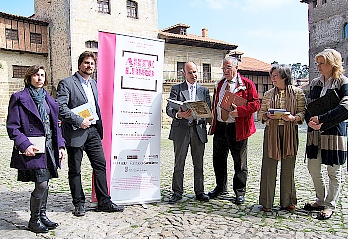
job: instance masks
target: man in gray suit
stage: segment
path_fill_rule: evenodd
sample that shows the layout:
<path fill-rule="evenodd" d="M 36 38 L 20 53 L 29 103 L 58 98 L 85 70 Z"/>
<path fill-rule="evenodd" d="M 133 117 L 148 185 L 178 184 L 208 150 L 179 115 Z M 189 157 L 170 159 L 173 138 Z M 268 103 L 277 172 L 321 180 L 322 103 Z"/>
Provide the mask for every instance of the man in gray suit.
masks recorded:
<path fill-rule="evenodd" d="M 84 207 L 85 201 L 85 196 L 82 188 L 81 175 L 81 164 L 83 155 L 83 151 L 85 151 L 90 161 L 94 175 L 94 183 L 98 205 L 97 210 L 107 212 L 116 212 L 123 211 L 123 207 L 112 203 L 110 196 L 108 194 L 108 190 L 106 176 L 106 162 L 102 146 L 101 140 L 103 136 L 103 131 L 100 110 L 98 103 L 98 95 L 96 81 L 90 77 L 95 68 L 96 62 L 96 57 L 93 52 L 85 51 L 80 56 L 78 60 L 78 71 L 74 75 L 60 81 L 57 88 L 57 100 L 59 104 L 59 116 L 62 121 L 62 134 L 66 141 L 66 148 L 67 146 L 69 172 L 68 173 L 69 183 L 75 209 L 73 213 L 76 216 L 85 216 L 85 211 Z M 84 118 L 74 113 L 70 110 L 88 102 L 91 103 L 92 107 L 99 117 L 98 121 L 91 116 Z"/>
<path fill-rule="evenodd" d="M 189 146 L 190 146 L 194 169 L 194 189 L 197 200 L 206 202 L 209 201 L 209 196 L 204 193 L 203 159 L 205 147 L 207 140 L 206 119 L 189 120 L 191 114 L 191 110 L 182 111 L 181 107 L 178 112 L 167 103 L 166 111 L 167 115 L 173 119 L 169 136 L 169 140 L 173 140 L 175 159 L 174 170 L 172 182 L 172 186 L 173 194 L 169 201 L 170 204 L 174 204 L 182 199 L 183 189 L 184 167 Z M 186 81 L 171 87 L 170 98 L 177 101 L 200 100 L 205 100 L 209 107 L 211 107 L 210 95 L 208 89 L 196 83 L 197 79 L 197 66 L 192 62 L 187 62 L 184 67 L 184 73 Z"/>

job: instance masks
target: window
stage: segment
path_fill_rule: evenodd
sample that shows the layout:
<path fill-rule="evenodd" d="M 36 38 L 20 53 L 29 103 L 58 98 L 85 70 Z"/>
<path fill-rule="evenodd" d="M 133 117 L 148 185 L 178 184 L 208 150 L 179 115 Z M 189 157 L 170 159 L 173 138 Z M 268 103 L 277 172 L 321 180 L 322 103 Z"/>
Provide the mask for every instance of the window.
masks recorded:
<path fill-rule="evenodd" d="M 8 40 L 18 40 L 18 30 L 11 29 L 7 29 L 6 27 L 5 32 L 7 41 Z"/>
<path fill-rule="evenodd" d="M 30 66 L 21 66 L 13 65 L 13 78 L 24 78 L 26 72 L 29 67 Z"/>
<path fill-rule="evenodd" d="M 268 92 L 268 84 L 263 84 L 263 92 L 264 94 L 267 90 Z"/>
<path fill-rule="evenodd" d="M 315 0 L 311 3 L 313 4 L 313 8 L 316 8 L 318 5 L 317 0 Z"/>
<path fill-rule="evenodd" d="M 95 66 L 95 69 L 92 75 L 91 74 L 91 78 L 97 80 L 97 63 Z M 96 57 L 97 59 L 98 57 L 98 52 L 94 52 L 94 53 Z"/>
<path fill-rule="evenodd" d="M 209 64 L 203 64 L 203 82 L 210 82 L 211 80 L 211 65 Z"/>
<path fill-rule="evenodd" d="M 105 13 L 111 14 L 110 13 L 110 5 L 109 0 L 97 0 L 98 6 L 98 12 Z"/>
<path fill-rule="evenodd" d="M 98 48 L 98 42 L 96 41 L 86 41 L 85 44 L 86 48 Z"/>
<path fill-rule="evenodd" d="M 138 17 L 138 13 L 137 15 L 138 9 L 137 2 L 129 0 L 127 0 L 127 17 L 137 19 Z"/>
<path fill-rule="evenodd" d="M 348 37 L 348 23 L 345 23 L 344 28 L 344 39 L 347 39 Z"/>
<path fill-rule="evenodd" d="M 181 28 L 180 31 L 180 35 L 187 35 L 186 30 L 186 28 Z"/>
<path fill-rule="evenodd" d="M 30 33 L 30 41 L 31 43 L 42 44 L 42 35 L 37 33 Z"/>
<path fill-rule="evenodd" d="M 177 80 L 184 80 L 185 78 L 183 72 L 184 74 L 184 68 L 185 62 L 177 62 Z"/>

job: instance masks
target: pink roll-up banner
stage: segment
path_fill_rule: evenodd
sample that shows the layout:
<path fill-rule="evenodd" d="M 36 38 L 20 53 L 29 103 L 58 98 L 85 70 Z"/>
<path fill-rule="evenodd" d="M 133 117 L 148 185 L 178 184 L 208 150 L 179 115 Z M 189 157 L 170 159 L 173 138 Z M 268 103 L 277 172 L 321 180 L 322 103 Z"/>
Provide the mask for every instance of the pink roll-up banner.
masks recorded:
<path fill-rule="evenodd" d="M 160 188 L 160 150 L 161 126 L 162 82 L 164 44 L 162 40 L 102 32 L 99 32 L 98 43 L 98 76 L 97 80 L 100 106 L 104 130 L 103 147 L 107 164 L 107 175 L 109 190 L 112 201 L 118 204 L 138 204 L 161 201 Z M 93 186 L 92 195 L 93 202 L 95 200 Z"/>

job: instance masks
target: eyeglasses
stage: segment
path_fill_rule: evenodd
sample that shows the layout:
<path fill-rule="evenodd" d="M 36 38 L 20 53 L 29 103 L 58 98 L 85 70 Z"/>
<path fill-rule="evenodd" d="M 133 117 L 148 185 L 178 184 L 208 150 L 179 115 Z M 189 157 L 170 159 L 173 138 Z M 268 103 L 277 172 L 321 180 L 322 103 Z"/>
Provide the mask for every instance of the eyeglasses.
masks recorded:
<path fill-rule="evenodd" d="M 316 64 L 315 62 L 316 66 L 320 66 L 326 63 L 322 62 L 316 62 Z"/>
<path fill-rule="evenodd" d="M 220 69 L 225 70 L 230 70 L 234 67 L 232 66 L 225 66 L 227 67 L 223 67 Z"/>

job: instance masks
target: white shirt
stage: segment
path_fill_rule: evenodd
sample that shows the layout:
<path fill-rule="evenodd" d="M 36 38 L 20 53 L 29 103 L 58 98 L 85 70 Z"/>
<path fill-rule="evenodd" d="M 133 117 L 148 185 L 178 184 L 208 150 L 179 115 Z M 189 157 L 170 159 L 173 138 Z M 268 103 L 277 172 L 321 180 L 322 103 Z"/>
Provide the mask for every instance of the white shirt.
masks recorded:
<path fill-rule="evenodd" d="M 188 86 L 188 88 L 190 99 L 189 97 L 190 101 L 195 101 L 196 97 L 196 87 L 197 89 L 196 85 L 196 81 L 194 84 L 190 84 L 187 80 L 186 82 Z M 191 91 L 191 85 L 193 89 Z"/>

